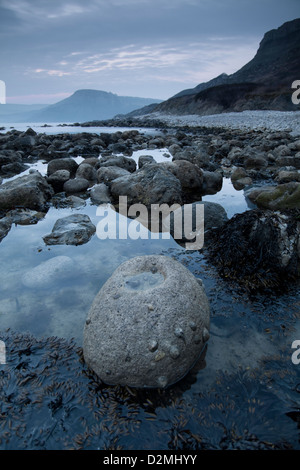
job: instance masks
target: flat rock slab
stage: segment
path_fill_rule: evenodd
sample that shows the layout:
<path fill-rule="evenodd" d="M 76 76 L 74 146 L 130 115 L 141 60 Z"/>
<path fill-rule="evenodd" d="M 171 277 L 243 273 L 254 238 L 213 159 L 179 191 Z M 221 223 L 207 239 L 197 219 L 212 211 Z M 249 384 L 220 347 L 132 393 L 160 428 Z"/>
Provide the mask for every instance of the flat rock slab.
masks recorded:
<path fill-rule="evenodd" d="M 86 320 L 84 331 L 83 351 L 86 363 L 105 383 L 127 385 L 134 387 L 142 387 L 163 388 L 176 382 L 185 376 L 199 358 L 205 344 L 209 337 L 210 311 L 209 304 L 201 281 L 196 279 L 186 267 L 166 256 L 149 255 L 133 258 L 120 265 L 104 285 L 95 298 Z"/>
<path fill-rule="evenodd" d="M 59 245 L 63 244 L 68 245 L 81 245 L 87 243 L 95 232 L 96 232 L 96 228 L 87 215 L 81 214 L 75 214 L 57 220 L 52 230 L 51 234 L 44 236 L 43 239 L 46 245 Z"/>

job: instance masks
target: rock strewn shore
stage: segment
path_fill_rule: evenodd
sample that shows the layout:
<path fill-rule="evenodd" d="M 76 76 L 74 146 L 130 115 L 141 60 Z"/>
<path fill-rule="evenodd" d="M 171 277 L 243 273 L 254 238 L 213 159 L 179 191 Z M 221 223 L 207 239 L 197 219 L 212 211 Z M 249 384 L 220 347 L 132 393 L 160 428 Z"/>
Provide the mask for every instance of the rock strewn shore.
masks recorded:
<path fill-rule="evenodd" d="M 182 205 L 201 201 L 203 195 L 216 193 L 221 189 L 223 176 L 231 177 L 233 186 L 238 190 L 244 190 L 248 197 L 259 209 L 287 212 L 287 225 L 293 228 L 293 233 L 282 229 L 277 248 L 288 245 L 288 237 L 292 236 L 288 258 L 298 267 L 300 250 L 298 212 L 300 205 L 300 139 L 288 130 L 276 130 L 230 129 L 215 127 L 191 127 L 164 128 L 152 135 L 139 133 L 136 129 L 112 133 L 87 133 L 50 135 L 36 134 L 30 127 L 26 132 L 12 131 L 0 135 L 0 174 L 5 180 L 0 186 L 1 238 L 6 236 L 12 223 L 17 223 L 23 210 L 22 219 L 26 219 L 26 211 L 31 211 L 27 218 L 32 221 L 33 211 L 46 212 L 50 206 L 78 204 L 78 199 L 83 201 L 91 195 L 94 203 L 111 202 L 118 205 L 119 196 L 127 196 L 128 204 L 141 203 L 146 205 L 166 203 L 170 205 L 176 203 Z M 35 173 L 5 181 L 6 176 L 16 176 L 23 171 L 24 166 L 41 160 L 47 163 L 47 176 L 42 176 Z M 152 159 L 151 150 L 168 149 L 166 163 L 157 163 Z M 148 150 L 149 154 L 140 158 L 138 165 L 131 157 L 136 150 Z M 26 187 L 30 188 L 28 198 L 22 199 Z M 79 164 L 74 159 L 80 155 L 84 160 Z M 293 267 L 293 276 L 298 269 Z M 229 114 L 223 119 L 230 119 Z"/>

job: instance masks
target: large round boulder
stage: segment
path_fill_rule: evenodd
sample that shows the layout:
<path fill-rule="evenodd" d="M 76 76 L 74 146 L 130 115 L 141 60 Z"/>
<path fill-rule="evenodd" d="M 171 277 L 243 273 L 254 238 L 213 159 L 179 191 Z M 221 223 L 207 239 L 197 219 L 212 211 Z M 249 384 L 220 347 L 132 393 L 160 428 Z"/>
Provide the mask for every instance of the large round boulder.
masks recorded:
<path fill-rule="evenodd" d="M 95 298 L 87 317 L 84 330 L 83 352 L 86 363 L 104 382 L 112 385 L 119 384 L 140 387 L 164 388 L 176 382 L 185 376 L 198 359 L 209 336 L 210 312 L 209 304 L 201 280 L 197 280 L 190 271 L 178 262 L 168 257 L 157 255 L 135 257 L 121 264 L 100 290 Z"/>

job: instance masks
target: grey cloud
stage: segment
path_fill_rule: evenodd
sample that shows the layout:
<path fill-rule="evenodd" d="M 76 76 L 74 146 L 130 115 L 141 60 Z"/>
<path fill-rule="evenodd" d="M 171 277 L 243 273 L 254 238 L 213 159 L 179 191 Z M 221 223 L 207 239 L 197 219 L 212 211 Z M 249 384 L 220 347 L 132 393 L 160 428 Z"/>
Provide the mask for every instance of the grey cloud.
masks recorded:
<path fill-rule="evenodd" d="M 5 45 L 0 51 L 3 79 L 9 82 L 8 88 L 15 90 L 12 94 L 41 94 L 47 90 L 53 94 L 75 90 L 84 86 L 101 89 L 111 85 L 110 91 L 129 94 L 131 89 L 135 89 L 139 96 L 167 97 L 183 88 L 195 86 L 201 81 L 210 79 L 218 73 L 235 71 L 233 67 L 242 65 L 254 54 L 264 33 L 270 29 L 278 27 L 284 22 L 297 17 L 299 0 L 225 0 L 107 0 L 8 0 L 0 0 L 0 42 Z M 162 91 L 157 95 L 160 83 Z"/>

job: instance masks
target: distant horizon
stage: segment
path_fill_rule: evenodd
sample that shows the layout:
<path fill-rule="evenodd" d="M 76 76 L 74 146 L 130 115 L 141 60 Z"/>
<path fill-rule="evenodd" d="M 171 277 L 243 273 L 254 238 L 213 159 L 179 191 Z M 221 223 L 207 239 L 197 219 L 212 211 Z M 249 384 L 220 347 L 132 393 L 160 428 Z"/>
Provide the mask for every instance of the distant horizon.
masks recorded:
<path fill-rule="evenodd" d="M 19 97 L 11 97 L 7 96 L 6 99 L 6 105 L 12 105 L 37 106 L 41 105 L 45 106 L 49 106 L 65 99 L 71 96 L 76 92 L 82 90 L 102 91 L 107 93 L 111 93 L 118 96 L 128 96 L 129 98 L 129 95 L 120 95 L 116 93 L 110 92 L 112 91 L 103 90 L 92 88 L 79 88 L 70 93 L 58 94 L 57 98 L 59 98 L 57 100 L 46 103 L 38 102 L 34 103 L 28 102 L 24 103 L 17 101 L 20 97 L 22 99 L 21 100 L 25 98 L 31 98 L 27 96 Z M 130 97 L 139 98 L 143 98 L 147 99 L 160 100 L 159 98 L 146 96 L 132 96 Z"/>
<path fill-rule="evenodd" d="M 1 67 L 0 79 L 6 82 L 7 104 L 54 104 L 72 95 L 76 90 L 88 88 L 110 92 L 122 96 L 148 98 L 165 100 L 185 89 L 195 87 L 200 83 L 208 81 L 223 73 L 232 74 L 253 58 L 265 33 L 299 17 L 299 0 L 287 0 L 283 3 L 278 0 L 228 0 L 224 2 L 217 0 L 112 0 L 88 0 L 83 3 L 79 0 L 43 2 L 39 0 L 0 0 L 0 41 L 3 46 L 0 52 Z"/>

